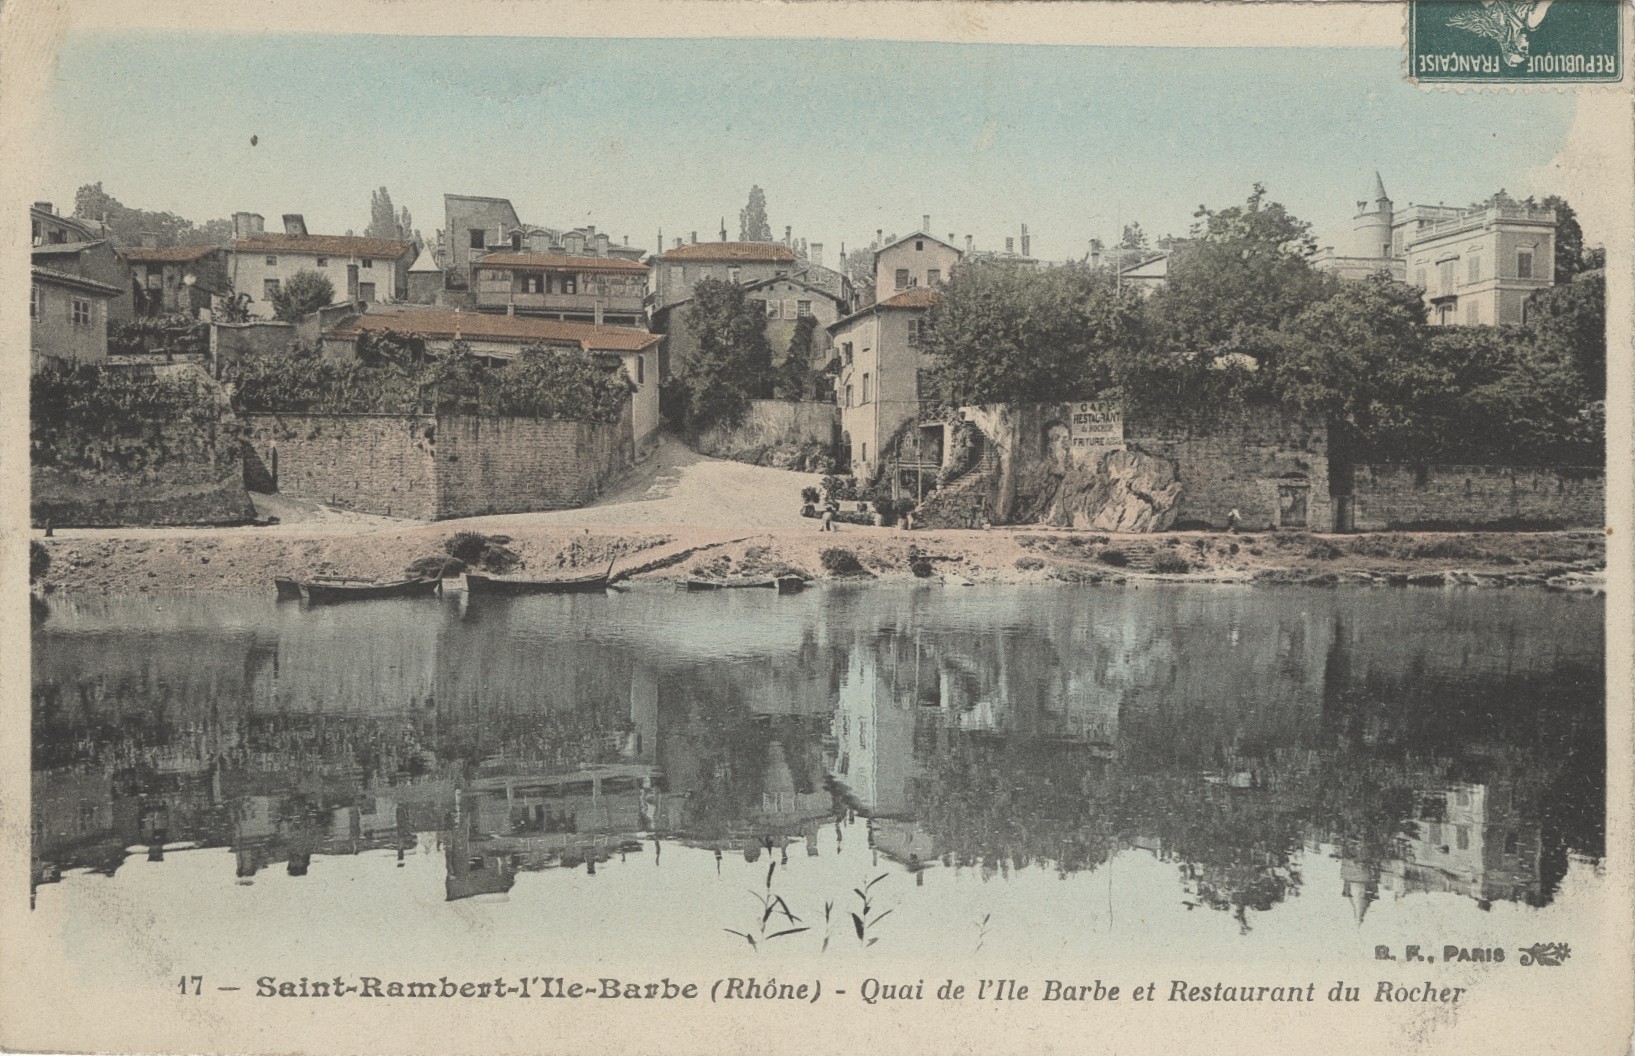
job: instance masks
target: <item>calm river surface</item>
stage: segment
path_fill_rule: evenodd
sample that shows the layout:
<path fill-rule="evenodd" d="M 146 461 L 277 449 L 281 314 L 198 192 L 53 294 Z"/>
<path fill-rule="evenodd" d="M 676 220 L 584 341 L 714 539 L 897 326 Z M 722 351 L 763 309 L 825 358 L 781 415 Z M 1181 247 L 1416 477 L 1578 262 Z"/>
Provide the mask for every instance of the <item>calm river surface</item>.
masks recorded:
<path fill-rule="evenodd" d="M 237 979 L 393 964 L 446 971 L 585 950 L 610 964 L 740 956 L 778 959 L 1119 956 L 1166 947 L 1279 960 L 1328 935 L 1351 951 L 1402 941 L 1504 944 L 1521 921 L 1553 940 L 1599 892 L 1604 820 L 1603 600 L 1523 590 L 1338 590 L 1231 587 L 956 588 L 916 584 L 688 595 L 650 587 L 602 596 L 384 601 L 320 608 L 256 597 L 54 597 L 33 631 L 35 917 L 59 922 L 66 951 L 136 975 L 188 965 Z"/>

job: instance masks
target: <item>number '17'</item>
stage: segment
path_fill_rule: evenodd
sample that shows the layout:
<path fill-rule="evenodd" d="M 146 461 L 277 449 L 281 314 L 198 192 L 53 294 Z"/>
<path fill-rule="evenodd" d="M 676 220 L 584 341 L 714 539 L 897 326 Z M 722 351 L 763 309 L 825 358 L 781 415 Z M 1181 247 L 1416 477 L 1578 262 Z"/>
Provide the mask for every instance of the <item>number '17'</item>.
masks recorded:
<path fill-rule="evenodd" d="M 180 993 L 184 996 L 199 996 L 202 991 L 202 976 L 182 976 L 179 981 Z"/>

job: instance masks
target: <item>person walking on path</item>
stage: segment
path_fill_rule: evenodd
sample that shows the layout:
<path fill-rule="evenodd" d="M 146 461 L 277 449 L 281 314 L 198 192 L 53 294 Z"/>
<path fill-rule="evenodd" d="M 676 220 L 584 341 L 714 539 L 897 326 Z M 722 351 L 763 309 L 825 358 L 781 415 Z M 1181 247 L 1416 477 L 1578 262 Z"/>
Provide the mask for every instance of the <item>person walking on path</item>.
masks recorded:
<path fill-rule="evenodd" d="M 821 520 L 820 531 L 825 532 L 832 532 L 835 530 L 833 522 L 835 511 L 835 506 L 832 501 L 824 506 Z"/>
<path fill-rule="evenodd" d="M 1242 518 L 1240 511 L 1235 507 L 1229 511 L 1226 518 L 1228 531 L 1233 534 L 1237 534 Z"/>

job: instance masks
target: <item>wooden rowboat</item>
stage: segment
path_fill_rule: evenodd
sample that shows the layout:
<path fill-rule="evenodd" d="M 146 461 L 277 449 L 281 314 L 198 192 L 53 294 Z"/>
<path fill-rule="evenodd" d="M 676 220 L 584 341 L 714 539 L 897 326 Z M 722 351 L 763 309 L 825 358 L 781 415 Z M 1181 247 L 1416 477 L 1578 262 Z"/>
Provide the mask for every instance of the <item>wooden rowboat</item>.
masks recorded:
<path fill-rule="evenodd" d="M 716 579 L 694 578 L 688 579 L 685 584 L 685 589 L 689 591 L 709 591 L 733 589 L 760 588 L 775 589 L 779 594 L 792 593 L 802 589 L 806 586 L 806 582 L 801 576 L 788 575 L 782 576 L 759 578 L 744 577 L 729 579 Z"/>
<path fill-rule="evenodd" d="M 468 571 L 465 575 L 468 594 L 512 595 L 566 593 L 592 593 L 605 592 L 608 587 L 613 566 L 612 561 L 603 573 L 571 577 L 547 578 L 489 575 Z"/>
<path fill-rule="evenodd" d="M 442 581 L 437 578 L 415 578 L 392 581 L 374 581 L 341 577 L 322 577 L 303 581 L 300 585 L 310 603 L 330 603 L 347 601 L 432 596 L 441 591 Z"/>

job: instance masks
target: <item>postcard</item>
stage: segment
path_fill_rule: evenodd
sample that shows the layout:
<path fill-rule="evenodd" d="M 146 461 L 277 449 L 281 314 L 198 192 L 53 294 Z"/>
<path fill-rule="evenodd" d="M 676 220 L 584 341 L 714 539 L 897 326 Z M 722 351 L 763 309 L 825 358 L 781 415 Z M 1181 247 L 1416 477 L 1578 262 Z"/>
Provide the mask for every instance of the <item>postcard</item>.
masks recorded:
<path fill-rule="evenodd" d="M 1635 189 L 1629 6 L 1616 0 L 1194 3 L 302 2 L 200 7 L 159 0 L 16 0 L 2 9 L 4 130 L 7 592 L 0 906 L 0 1046 L 19 1053 L 884 1053 L 1627 1052 L 1631 1028 L 1631 420 Z"/>

